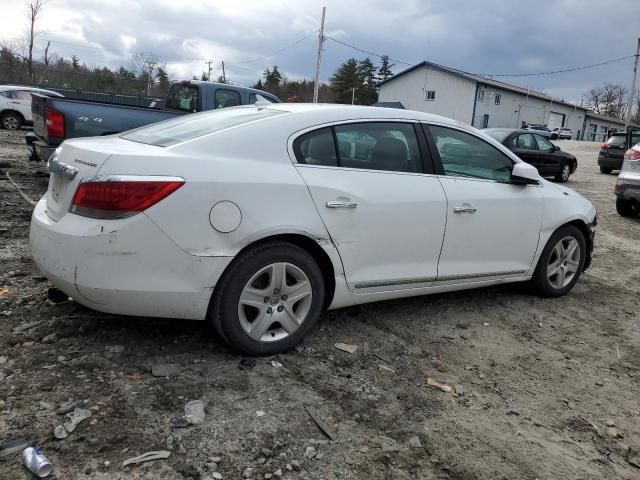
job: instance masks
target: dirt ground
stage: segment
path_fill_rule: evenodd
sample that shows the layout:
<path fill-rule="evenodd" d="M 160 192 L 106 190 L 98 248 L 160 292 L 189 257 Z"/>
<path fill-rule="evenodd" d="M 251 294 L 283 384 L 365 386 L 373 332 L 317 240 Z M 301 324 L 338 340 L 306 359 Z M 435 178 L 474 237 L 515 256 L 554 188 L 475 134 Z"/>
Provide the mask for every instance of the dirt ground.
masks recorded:
<path fill-rule="evenodd" d="M 52 305 L 46 299 L 48 283 L 31 262 L 28 241 L 31 206 L 10 184 L 5 172 L 35 200 L 47 189 L 46 165 L 30 162 L 21 133 L 0 132 L 0 408 L 0 443 L 35 433 L 40 448 L 56 467 L 52 479 L 270 479 L 593 479 L 640 479 L 640 222 L 617 216 L 612 191 L 616 176 L 599 174 L 596 162 L 598 144 L 563 140 L 556 143 L 579 157 L 579 169 L 568 183 L 597 205 L 599 222 L 593 264 L 567 297 L 548 300 L 529 295 L 523 286 L 506 286 L 381 303 L 327 313 L 314 333 L 293 353 L 256 360 L 255 368 L 239 369 L 242 357 L 227 347 L 206 323 L 106 316 L 74 304 Z M 54 427 L 65 420 L 53 411 L 62 402 L 86 399 L 94 414 L 64 440 L 53 438 Z M 203 400 L 207 416 L 202 424 L 176 429 L 186 401 Z M 30 479 L 17 454 L 0 461 L 0 479 Z M 123 468 L 123 460 L 156 449 L 171 451 L 170 458 Z M 428 376 L 457 387 L 464 393 L 458 397 L 424 386 Z M 333 429 L 335 438 L 330 442 L 307 413 L 308 405 Z M 169 378 L 152 376 L 151 366 L 176 363 L 178 371 Z M 334 348 L 337 341 L 358 346 L 353 355 Z"/>

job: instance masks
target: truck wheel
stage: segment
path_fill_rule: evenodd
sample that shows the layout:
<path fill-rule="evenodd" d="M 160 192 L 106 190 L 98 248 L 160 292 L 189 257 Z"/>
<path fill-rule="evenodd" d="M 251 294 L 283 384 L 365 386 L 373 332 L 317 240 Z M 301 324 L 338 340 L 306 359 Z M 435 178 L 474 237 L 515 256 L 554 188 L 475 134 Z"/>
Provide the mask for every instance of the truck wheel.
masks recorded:
<path fill-rule="evenodd" d="M 17 130 L 21 127 L 23 120 L 19 114 L 11 112 L 3 114 L 1 118 L 1 124 L 4 129 L 11 130 Z"/>
<path fill-rule="evenodd" d="M 618 197 L 616 200 L 616 209 L 619 215 L 630 218 L 636 218 L 640 213 L 634 206 L 632 202 Z"/>
<path fill-rule="evenodd" d="M 609 174 L 611 173 L 613 169 L 608 167 L 605 167 L 601 166 L 600 168 L 600 172 L 604 174 Z"/>

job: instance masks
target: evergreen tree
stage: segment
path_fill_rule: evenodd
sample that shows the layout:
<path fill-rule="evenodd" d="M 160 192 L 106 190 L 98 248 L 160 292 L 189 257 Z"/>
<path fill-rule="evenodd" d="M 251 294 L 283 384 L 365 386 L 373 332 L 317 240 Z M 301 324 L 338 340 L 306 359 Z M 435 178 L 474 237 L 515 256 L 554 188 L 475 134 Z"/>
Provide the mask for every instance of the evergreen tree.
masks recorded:
<path fill-rule="evenodd" d="M 77 71 L 80 70 L 79 58 L 74 54 L 75 55 L 72 55 L 71 61 L 73 70 Z"/>
<path fill-rule="evenodd" d="M 396 65 L 389 63 L 389 58 L 386 54 L 381 57 L 381 64 L 379 68 L 377 76 L 379 80 L 385 80 L 394 74 L 390 69 Z"/>
<path fill-rule="evenodd" d="M 263 74 L 264 82 L 263 88 L 264 90 L 277 95 L 278 93 L 278 89 L 283 79 L 282 75 L 279 71 L 277 65 L 274 65 L 270 71 L 267 67 Z"/>
<path fill-rule="evenodd" d="M 358 61 L 354 58 L 350 58 L 341 65 L 332 76 L 330 80 L 331 89 L 334 93 L 336 103 L 342 103 L 349 104 L 352 102 L 353 90 L 355 87 L 356 93 L 362 88 L 363 79 L 359 76 L 358 69 Z"/>
<path fill-rule="evenodd" d="M 377 81 L 376 72 L 376 68 L 371 59 L 368 57 L 358 63 L 357 72 L 359 79 L 361 79 L 360 86 L 356 91 L 356 103 L 363 105 L 371 105 L 376 102 L 378 97 L 375 86 Z"/>
<path fill-rule="evenodd" d="M 207 75 L 203 70 L 201 76 L 200 80 L 205 81 L 209 80 Z"/>
<path fill-rule="evenodd" d="M 264 89 L 264 87 L 261 79 L 259 79 L 256 84 L 254 84 L 252 88 L 262 90 Z"/>

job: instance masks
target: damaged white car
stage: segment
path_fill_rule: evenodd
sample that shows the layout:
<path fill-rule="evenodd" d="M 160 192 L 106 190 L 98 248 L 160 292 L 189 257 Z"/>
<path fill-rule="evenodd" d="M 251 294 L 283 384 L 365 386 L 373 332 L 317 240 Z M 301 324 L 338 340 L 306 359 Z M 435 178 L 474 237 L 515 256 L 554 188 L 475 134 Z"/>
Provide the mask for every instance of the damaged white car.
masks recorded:
<path fill-rule="evenodd" d="M 567 294 L 590 263 L 596 214 L 590 202 L 570 189 L 549 183 L 503 146 L 470 127 L 445 118 L 408 110 L 332 105 L 274 104 L 232 108 L 180 117 L 115 136 L 65 141 L 49 161 L 50 179 L 48 191 L 34 209 L 30 235 L 33 258 L 53 284 L 80 303 L 98 311 L 129 315 L 208 320 L 231 345 L 248 354 L 269 354 L 290 349 L 313 329 L 323 310 L 388 299 L 486 286 L 500 283 L 529 281 L 534 291 L 547 297 Z"/>

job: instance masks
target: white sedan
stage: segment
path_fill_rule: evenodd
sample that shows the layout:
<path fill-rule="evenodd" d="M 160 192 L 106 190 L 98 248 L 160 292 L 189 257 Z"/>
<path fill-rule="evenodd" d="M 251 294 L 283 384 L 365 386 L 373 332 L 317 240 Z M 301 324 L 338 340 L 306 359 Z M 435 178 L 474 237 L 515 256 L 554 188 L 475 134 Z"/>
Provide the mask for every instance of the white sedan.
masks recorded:
<path fill-rule="evenodd" d="M 446 118 L 408 110 L 336 105 L 273 104 L 232 108 L 184 116 L 111 137 L 67 140 L 50 158 L 50 187 L 33 212 L 30 240 L 34 260 L 51 282 L 78 302 L 98 311 L 130 315 L 208 320 L 227 341 L 247 354 L 269 354 L 288 350 L 312 330 L 323 311 L 361 303 L 528 280 L 533 290 L 548 298 L 567 294 L 590 263 L 596 214 L 593 204 L 572 190 L 546 181 L 505 147 L 471 127 Z"/>

